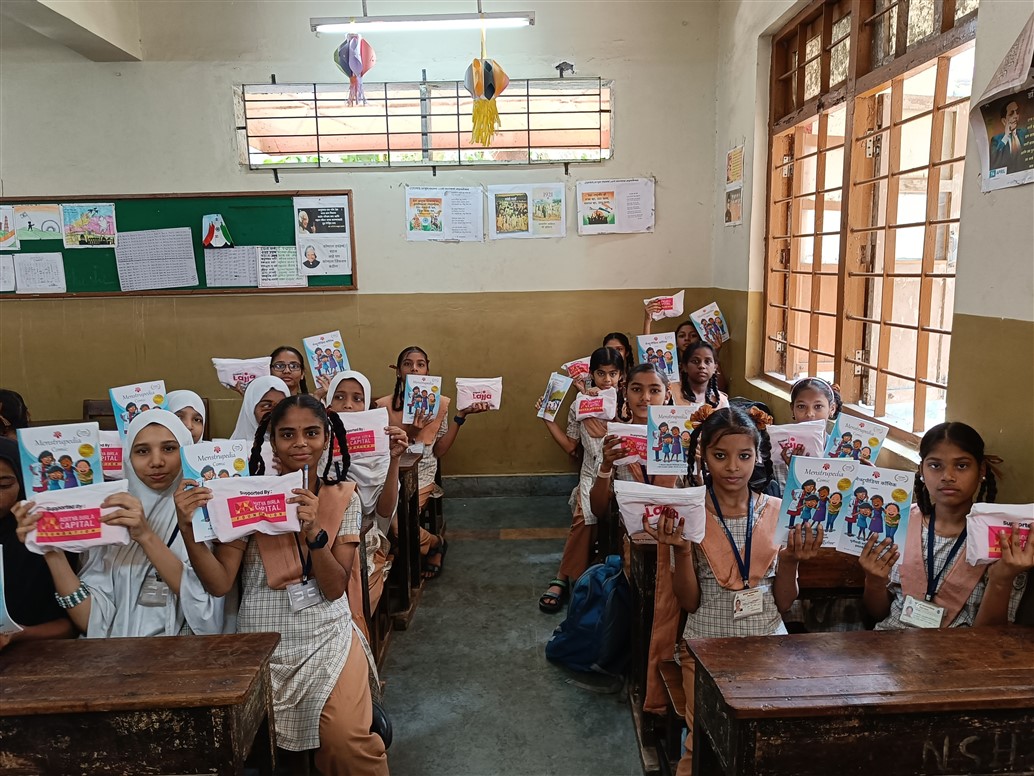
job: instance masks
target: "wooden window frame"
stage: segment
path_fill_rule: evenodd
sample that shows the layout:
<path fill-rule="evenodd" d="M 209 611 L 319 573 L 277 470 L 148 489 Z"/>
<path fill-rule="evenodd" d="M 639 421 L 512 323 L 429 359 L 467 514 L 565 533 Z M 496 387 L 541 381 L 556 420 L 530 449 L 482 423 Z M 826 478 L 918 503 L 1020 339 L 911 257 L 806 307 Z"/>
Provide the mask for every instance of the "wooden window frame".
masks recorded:
<path fill-rule="evenodd" d="M 956 0 L 937 0 L 934 12 L 934 34 L 908 45 L 909 0 L 816 0 L 801 11 L 773 37 L 770 82 L 769 155 L 766 212 L 766 245 L 761 376 L 789 389 L 788 373 L 771 367 L 780 360 L 774 344 L 782 339 L 784 368 L 793 344 L 788 336 L 793 298 L 787 288 L 780 307 L 773 283 L 792 276 L 796 246 L 792 238 L 788 247 L 779 243 L 784 236 L 773 233 L 773 220 L 777 202 L 775 177 L 783 165 L 778 141 L 810 120 L 819 119 L 819 148 L 823 142 L 830 111 L 842 105 L 846 112 L 841 199 L 841 224 L 836 291 L 836 325 L 833 353 L 834 380 L 840 384 L 847 412 L 864 417 L 885 418 L 887 361 L 875 361 L 883 374 L 876 391 L 880 401 L 871 412 L 857 404 L 862 395 L 862 375 L 855 375 L 866 320 L 852 311 L 864 310 L 865 279 L 859 273 L 861 234 L 853 231 L 852 191 L 857 180 L 853 150 L 859 141 L 856 101 L 927 67 L 932 62 L 947 62 L 947 58 L 972 44 L 976 35 L 977 8 L 956 19 Z M 932 218 L 938 206 L 936 167 L 945 160 L 935 161 L 933 152 L 927 162 L 927 206 L 925 232 L 920 276 L 920 320 L 917 328 L 916 362 L 926 358 L 931 335 L 946 333 L 929 326 L 934 244 L 931 234 L 946 223 Z M 918 371 L 911 379 L 915 380 L 911 429 L 891 424 L 890 438 L 914 447 L 925 424 L 925 398 L 931 381 L 919 379 Z M 829 84 L 831 50 L 845 39 L 832 39 L 832 28 L 847 12 L 850 18 L 847 79 L 838 84 Z M 897 9 L 892 60 L 874 65 L 873 48 L 874 30 L 877 20 Z M 819 92 L 805 99 L 806 44 L 821 29 Z M 809 327 L 808 374 L 816 374 L 819 359 L 826 354 L 817 349 L 818 287 L 812 282 Z M 944 106 L 934 102 L 931 150 L 943 125 Z M 820 182 L 821 165 L 816 165 L 816 205 L 818 209 L 825 181 Z M 812 272 L 822 271 L 821 241 L 818 237 Z M 783 328 L 773 327 L 773 309 L 783 309 Z M 889 346 L 889 337 L 880 336 L 881 350 Z M 817 212 L 815 234 L 819 234 L 821 221 Z M 887 201 L 897 202 L 887 187 Z M 941 86 L 944 75 L 939 72 L 937 82 Z"/>

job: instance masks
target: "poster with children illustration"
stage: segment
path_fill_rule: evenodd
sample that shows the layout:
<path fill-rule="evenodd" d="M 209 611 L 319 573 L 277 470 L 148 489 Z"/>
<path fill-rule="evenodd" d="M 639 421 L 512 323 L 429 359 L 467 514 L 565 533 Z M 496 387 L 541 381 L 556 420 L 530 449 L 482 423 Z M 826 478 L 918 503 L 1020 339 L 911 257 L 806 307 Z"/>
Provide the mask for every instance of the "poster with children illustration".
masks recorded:
<path fill-rule="evenodd" d="M 690 318 L 702 340 L 713 344 L 728 341 L 730 336 L 724 317 L 716 303 L 712 303 L 690 314 Z"/>
<path fill-rule="evenodd" d="M 89 422 L 17 429 L 19 452 L 26 492 L 29 497 L 43 492 L 69 489 L 101 482 L 103 478 L 99 427 L 96 422 Z"/>
<path fill-rule="evenodd" d="M 303 338 L 303 346 L 310 369 L 316 384 L 320 385 L 320 378 L 330 378 L 339 373 L 350 369 L 349 363 L 340 331 L 334 331 L 323 334 Z"/>
<path fill-rule="evenodd" d="M 118 431 L 121 438 L 125 438 L 128 425 L 139 413 L 153 409 L 167 409 L 165 384 L 163 380 L 156 380 L 108 389 Z"/>
<path fill-rule="evenodd" d="M 86 204 L 61 204 L 61 210 L 63 242 L 65 248 L 108 248 L 117 246 L 117 234 L 114 203 L 88 203 Z"/>
<path fill-rule="evenodd" d="M 836 546 L 838 551 L 859 556 L 868 538 L 875 534 L 877 543 L 887 537 L 903 547 L 913 492 L 914 473 L 907 471 L 858 465 L 856 469 L 850 492 L 844 499 L 842 514 L 846 530 L 839 533 Z"/>
<path fill-rule="evenodd" d="M 417 412 L 423 412 L 430 420 L 436 417 L 441 405 L 441 394 L 442 378 L 438 376 L 420 375 L 411 374 L 406 376 L 406 380 L 403 398 L 403 423 L 409 424 L 413 422 Z"/>
<path fill-rule="evenodd" d="M 821 525 L 825 532 L 822 546 L 837 547 L 838 536 L 846 529 L 845 521 L 852 485 L 856 472 L 862 467 L 853 461 L 832 461 L 828 459 L 796 456 L 791 458 L 775 538 L 780 547 L 785 545 L 789 531 L 802 524 L 811 526 L 814 530 Z"/>
<path fill-rule="evenodd" d="M 648 411 L 647 438 L 647 474 L 668 474 L 685 475 L 687 471 L 692 424 L 690 418 L 693 412 L 693 406 L 649 406 Z"/>
<path fill-rule="evenodd" d="M 250 441 L 235 439 L 206 442 L 204 441 L 180 448 L 182 464 L 183 479 L 193 480 L 206 487 L 212 480 L 249 476 L 248 460 L 251 450 Z M 207 508 L 203 506 L 197 509 L 192 517 L 192 525 L 195 539 L 199 541 L 207 541 L 217 538 Z"/>
<path fill-rule="evenodd" d="M 639 363 L 652 363 L 668 376 L 669 382 L 675 382 L 678 378 L 678 358 L 675 341 L 675 334 L 670 332 L 656 334 L 640 335 L 636 338 Z"/>
<path fill-rule="evenodd" d="M 841 414 L 836 420 L 833 430 L 827 439 L 823 455 L 830 458 L 849 459 L 875 464 L 889 429 L 884 425 L 852 416 Z"/>

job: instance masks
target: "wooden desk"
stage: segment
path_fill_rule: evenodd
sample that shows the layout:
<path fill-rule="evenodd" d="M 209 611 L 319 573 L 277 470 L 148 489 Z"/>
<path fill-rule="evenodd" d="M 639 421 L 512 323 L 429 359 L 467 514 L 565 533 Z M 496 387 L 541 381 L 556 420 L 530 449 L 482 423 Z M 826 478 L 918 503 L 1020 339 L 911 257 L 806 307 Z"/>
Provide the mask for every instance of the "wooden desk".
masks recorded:
<path fill-rule="evenodd" d="M 960 628 L 956 629 L 834 633 L 724 639 L 694 639 L 688 643 L 696 659 L 694 753 L 694 774 L 736 776 L 829 776 L 923 776 L 937 774 L 1034 774 L 1034 632 L 1024 628 Z"/>
<path fill-rule="evenodd" d="M 271 773 L 274 764 L 271 691 L 269 659 L 280 638 L 275 632 L 201 637 L 84 639 L 14 643 L 0 653 L 0 771 L 6 774 L 240 774 L 257 734 L 264 731 L 270 750 L 261 754 L 265 772 Z"/>
<path fill-rule="evenodd" d="M 405 630 L 411 621 L 418 603 L 421 587 L 421 558 L 419 548 L 419 490 L 418 467 L 420 455 L 407 453 L 400 458 L 400 482 L 399 505 L 396 527 L 397 533 L 396 551 L 385 594 L 389 596 L 391 614 L 396 629 Z"/>
<path fill-rule="evenodd" d="M 631 590 L 632 618 L 630 640 L 630 661 L 628 691 L 635 733 L 644 774 L 655 774 L 661 770 L 657 755 L 658 738 L 657 729 L 664 721 L 660 718 L 642 711 L 646 688 L 646 679 L 653 620 L 657 567 L 657 542 L 646 533 L 640 532 L 628 536 L 629 545 L 628 574 Z"/>

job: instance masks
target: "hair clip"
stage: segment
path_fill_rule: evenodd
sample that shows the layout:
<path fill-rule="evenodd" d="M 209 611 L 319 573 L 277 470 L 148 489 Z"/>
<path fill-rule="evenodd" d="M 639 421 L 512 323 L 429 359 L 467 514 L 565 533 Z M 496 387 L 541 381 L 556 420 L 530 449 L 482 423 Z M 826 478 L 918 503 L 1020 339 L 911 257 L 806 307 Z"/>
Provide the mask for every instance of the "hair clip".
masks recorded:
<path fill-rule="evenodd" d="M 749 409 L 748 413 L 751 418 L 759 430 L 759 431 L 763 431 L 770 425 L 774 424 L 774 418 L 770 415 L 759 408 L 759 407 L 754 406 Z"/>
<path fill-rule="evenodd" d="M 705 403 L 692 414 L 690 418 L 691 424 L 695 427 L 701 424 L 712 414 L 716 411 L 715 408 L 710 405 Z"/>

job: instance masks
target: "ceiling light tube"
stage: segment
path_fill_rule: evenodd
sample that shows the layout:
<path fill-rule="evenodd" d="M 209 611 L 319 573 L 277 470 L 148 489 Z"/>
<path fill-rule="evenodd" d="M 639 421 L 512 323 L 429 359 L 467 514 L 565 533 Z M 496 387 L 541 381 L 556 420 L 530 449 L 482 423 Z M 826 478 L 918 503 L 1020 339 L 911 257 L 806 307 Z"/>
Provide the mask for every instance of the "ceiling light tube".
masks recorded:
<path fill-rule="evenodd" d="M 522 28 L 535 25 L 535 12 L 491 12 L 493 13 L 404 15 L 395 16 L 322 17 L 310 18 L 311 31 L 320 33 L 355 33 L 415 31 L 466 30 Z"/>

